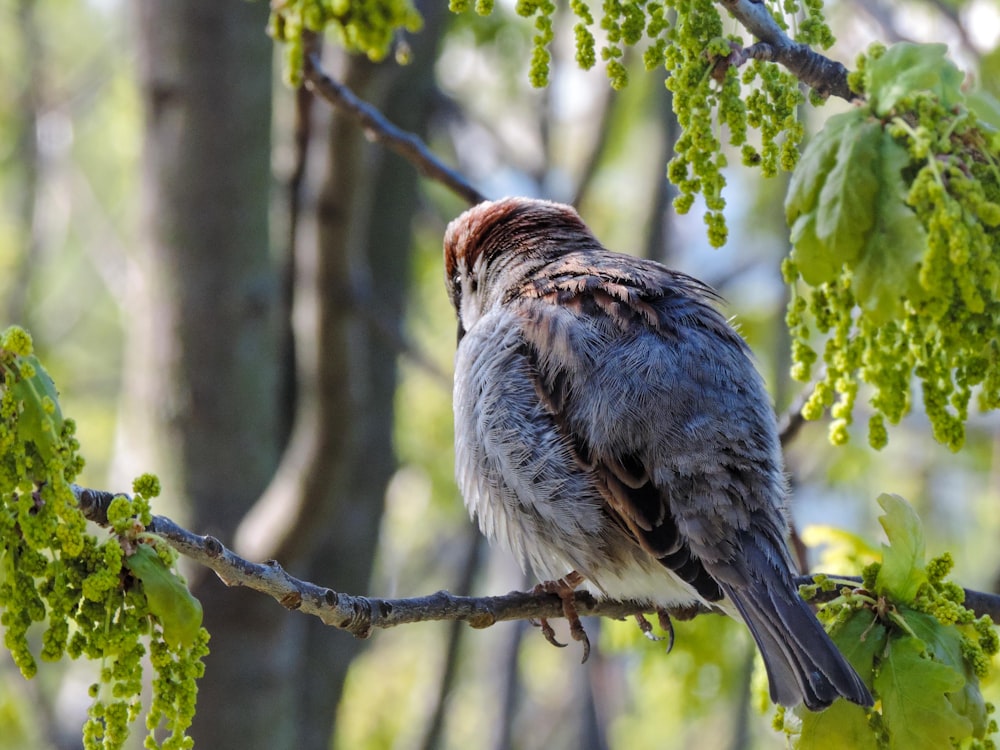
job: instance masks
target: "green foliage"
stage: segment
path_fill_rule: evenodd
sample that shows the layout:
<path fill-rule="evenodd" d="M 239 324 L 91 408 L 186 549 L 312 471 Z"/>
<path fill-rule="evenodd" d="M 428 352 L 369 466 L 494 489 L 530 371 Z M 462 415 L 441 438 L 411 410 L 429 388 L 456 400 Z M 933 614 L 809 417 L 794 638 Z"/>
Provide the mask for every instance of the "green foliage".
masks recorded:
<path fill-rule="evenodd" d="M 154 671 L 152 704 L 147 721 L 150 730 L 145 747 L 184 748 L 193 744 L 184 734 L 193 717 L 197 678 L 203 673 L 202 657 L 207 653 L 207 634 L 200 626 L 200 608 L 171 568 L 174 552 L 144 531 L 150 517 L 148 499 L 158 488 L 149 476 L 137 480 L 135 497 L 117 497 L 107 510 L 112 535 L 99 538 L 88 532 L 70 484 L 82 467 L 72 420 L 62 418 L 53 382 L 31 351 L 31 339 L 23 330 L 15 327 L 0 334 L 0 535 L 0 623 L 4 631 L 4 644 L 26 679 L 35 676 L 38 666 L 30 645 L 33 624 L 42 627 L 40 658 L 47 661 L 84 656 L 100 663 L 100 680 L 90 688 L 93 701 L 83 733 L 85 748 L 122 748 L 141 707 L 143 640 L 148 641 Z M 170 734 L 161 745 L 152 734 L 162 721 Z"/>
<path fill-rule="evenodd" d="M 963 606 L 964 590 L 945 579 L 952 566 L 948 554 L 925 563 L 923 529 L 912 507 L 897 495 L 882 495 L 878 501 L 886 514 L 879 518 L 890 543 L 882 547 L 882 561 L 867 566 L 862 589 L 842 588 L 839 597 L 821 610 L 835 642 L 872 690 L 877 702 L 871 712 L 840 700 L 823 713 L 779 711 L 777 722 L 799 750 L 818 748 L 849 748 L 938 750 L 946 747 L 995 748 L 996 722 L 990 716 L 994 708 L 983 700 L 979 685 L 1000 645 L 993 623 L 986 617 L 978 618 Z M 807 589 L 807 594 L 830 588 L 834 583 L 826 579 Z"/>
<path fill-rule="evenodd" d="M 349 51 L 364 54 L 374 61 L 382 60 L 389 51 L 396 33 L 401 29 L 416 31 L 422 27 L 422 18 L 410 0 L 289 0 L 273 4 L 268 29 L 269 36 L 285 45 L 285 77 L 290 86 L 298 86 L 301 82 L 308 34 L 331 32 L 342 46 Z M 484 1 L 476 6 L 485 10 L 489 5 Z M 459 0 L 454 1 L 460 6 L 467 4 Z"/>
<path fill-rule="evenodd" d="M 673 106 L 682 130 L 667 175 L 681 192 L 673 204 L 680 214 L 689 211 L 699 193 L 706 202 L 705 222 L 711 245 L 718 247 L 726 242 L 728 232 L 723 211 L 726 205 L 722 194 L 726 183 L 722 170 L 728 163 L 722 148 L 722 126 L 728 131 L 728 144 L 740 149 L 744 164 L 760 168 L 766 177 L 795 167 L 803 129 L 796 112 L 803 99 L 796 78 L 774 64 L 753 60 L 741 75 L 736 64 L 738 54 L 749 41 L 738 35 L 724 35 L 718 4 L 710 0 L 604 0 L 599 22 L 585 0 L 571 0 L 570 9 L 576 18 L 574 29 L 577 63 L 585 70 L 595 65 L 598 57 L 593 26 L 598 22 L 606 37 L 600 52 L 611 85 L 618 90 L 629 83 L 624 51 L 645 40 L 643 60 L 648 71 L 663 66 L 671 73 L 666 84 L 673 94 Z M 532 85 L 545 86 L 549 79 L 555 3 L 550 0 L 519 0 L 515 8 L 520 15 L 535 19 L 536 32 L 529 75 Z M 777 2 L 768 0 L 767 5 L 783 29 L 789 27 L 787 20 L 803 14 L 794 39 L 825 48 L 834 40 L 822 16 L 822 0 Z M 748 141 L 748 127 L 759 132 L 759 148 Z M 470 3 L 452 1 L 453 11 L 467 10 Z"/>
<path fill-rule="evenodd" d="M 748 671 L 752 668 L 755 650 L 745 626 L 728 617 L 704 615 L 689 621 L 674 620 L 675 644 L 668 654 L 665 641 L 649 642 L 631 619 L 621 622 L 601 621 L 601 650 L 628 660 L 628 679 L 622 683 L 624 709 L 611 726 L 609 745 L 616 748 L 657 748 L 661 750 L 696 747 L 713 748 L 729 746 L 732 742 L 730 721 L 737 712 L 734 707 L 746 698 Z M 762 716 L 755 728 L 773 741 L 773 736 Z M 766 682 L 762 680 L 754 695 L 763 698 L 767 693 Z M 665 733 L 664 727 L 686 729 Z M 757 743 L 748 743 L 747 747 L 758 747 Z"/>
<path fill-rule="evenodd" d="M 149 544 L 140 543 L 124 561 L 125 565 L 141 584 L 146 595 L 149 611 L 161 624 L 164 642 L 172 648 L 191 648 L 198 636 L 202 620 L 202 608 L 200 603 L 189 591 L 183 581 L 168 567 L 169 562 L 165 562 Z"/>
<path fill-rule="evenodd" d="M 976 388 L 980 410 L 1000 406 L 1000 259 L 996 252 L 1000 235 L 1000 137 L 980 121 L 961 89 L 962 73 L 946 59 L 944 45 L 898 44 L 888 50 L 877 46 L 860 59 L 851 83 L 867 92 L 866 104 L 831 119 L 805 151 L 790 185 L 786 206 L 794 248 L 782 270 L 793 291 L 786 318 L 793 337 L 794 378 L 808 380 L 819 357 L 811 341 L 814 330 L 826 336 L 822 357 L 826 370 L 802 413 L 811 420 L 833 405 L 832 442 L 845 442 L 860 381 L 873 387 L 868 441 L 878 449 L 889 440 L 885 422 L 895 424 L 911 409 L 911 378 L 917 376 L 935 437 L 956 451 L 963 444 L 970 400 Z"/>
<path fill-rule="evenodd" d="M 876 593 L 890 597 L 899 604 L 912 605 L 922 585 L 928 581 L 928 575 L 922 568 L 925 557 L 925 544 L 922 528 L 919 519 L 908 504 L 897 496 L 883 495 L 878 502 L 886 512 L 879 520 L 889 540 L 889 545 L 882 545 L 882 562 L 877 570 L 874 587 Z"/>

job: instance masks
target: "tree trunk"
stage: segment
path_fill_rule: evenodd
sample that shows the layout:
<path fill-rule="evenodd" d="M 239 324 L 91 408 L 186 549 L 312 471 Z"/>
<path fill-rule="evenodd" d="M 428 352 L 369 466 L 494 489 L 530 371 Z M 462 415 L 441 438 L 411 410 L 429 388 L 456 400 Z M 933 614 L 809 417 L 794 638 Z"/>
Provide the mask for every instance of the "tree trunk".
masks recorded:
<path fill-rule="evenodd" d="M 131 472 L 157 466 L 169 497 L 188 497 L 191 528 L 230 540 L 249 558 L 278 558 L 295 574 L 352 592 L 366 589 L 374 559 L 386 485 L 395 467 L 391 441 L 396 378 L 394 342 L 381 334 L 400 325 L 409 273 L 410 222 L 417 205 L 417 178 L 410 165 L 367 146 L 355 122 L 321 106 L 313 108 L 327 140 L 312 144 L 305 178 L 320 189 L 303 194 L 295 232 L 292 303 L 296 363 L 295 414 L 286 446 L 278 446 L 286 431 L 287 388 L 280 388 L 277 275 L 269 262 L 267 225 L 270 145 L 270 44 L 263 32 L 267 6 L 231 0 L 205 4 L 199 0 L 155 1 L 138 6 L 147 125 L 144 159 L 144 240 L 133 277 L 127 384 L 121 445 Z M 212 576 L 194 581 L 213 640 L 192 733 L 199 747 L 328 749 L 335 712 L 348 666 L 362 644 L 248 592 L 227 590 Z M 404 127 L 420 130 L 430 108 L 429 84 L 437 35 L 424 32 L 418 42 L 426 51 L 418 64 L 403 69 L 344 58 L 344 78 L 363 93 L 368 81 Z"/>
<path fill-rule="evenodd" d="M 156 469 L 164 480 L 163 507 L 184 498 L 190 527 L 229 539 L 239 519 L 266 484 L 276 465 L 276 281 L 269 255 L 268 220 L 270 182 L 271 74 L 272 45 L 264 33 L 268 6 L 239 0 L 144 0 L 135 4 L 145 125 L 142 179 L 142 236 L 130 275 L 126 373 L 118 461 L 121 472 Z M 258 595 L 226 590 L 214 576 L 199 575 L 192 584 L 205 606 L 205 623 L 213 637 L 193 732 L 199 747 L 292 747 L 285 741 L 291 720 L 289 666 L 294 623 L 287 613 Z"/>
<path fill-rule="evenodd" d="M 400 328 L 410 278 L 411 222 L 418 206 L 418 178 L 412 166 L 380 148 L 367 145 L 357 122 L 321 103 L 314 107 L 313 133 L 327 135 L 323 144 L 315 144 L 306 168 L 306 182 L 318 186 L 313 204 L 306 189 L 294 263 L 296 340 L 299 353 L 298 403 L 292 437 L 275 480 L 239 532 L 241 549 L 296 562 L 306 578 L 343 591 L 367 591 L 378 543 L 386 486 L 396 467 L 392 437 L 396 388 L 396 335 Z M 350 664 L 364 644 L 313 619 L 306 623 L 297 677 L 298 749 L 324 750 L 330 746 L 336 710 Z M 403 69 L 391 64 L 376 66 L 361 58 L 336 55 L 338 76 L 406 130 L 424 131 L 433 99 L 433 50 L 440 33 L 441 9 L 430 9 L 425 28 L 415 41 L 415 62 Z M 315 145 L 325 147 L 325 154 L 315 154 Z"/>
<path fill-rule="evenodd" d="M 418 178 L 412 166 L 381 149 L 368 147 L 361 201 L 354 206 L 353 259 L 351 266 L 352 325 L 348 343 L 352 390 L 355 394 L 351 444 L 345 446 L 347 459 L 332 489 L 336 497 L 324 538 L 309 566 L 308 577 L 348 591 L 366 591 L 374 562 L 386 487 L 396 467 L 392 439 L 398 352 L 391 333 L 400 330 L 410 278 L 411 222 L 418 206 Z M 329 747 L 333 719 L 350 663 L 364 644 L 312 620 L 302 656 L 309 668 L 303 670 L 298 706 L 304 715 L 324 714 L 328 720 L 326 727 L 301 723 L 308 731 L 299 747 L 320 750 Z M 431 53 L 420 61 L 406 68 L 383 66 L 373 70 L 369 62 L 355 57 L 348 62 L 356 80 L 368 78 L 365 90 L 380 104 L 389 119 L 409 130 L 423 132 L 432 102 Z M 340 132 L 342 116 L 335 115 L 330 142 L 331 150 L 365 152 L 363 137 L 355 123 L 347 123 L 350 133 Z M 323 191 L 328 199 L 345 188 L 332 160 Z M 430 50 L 436 40 L 435 25 L 429 24 L 421 34 L 421 49 Z"/>

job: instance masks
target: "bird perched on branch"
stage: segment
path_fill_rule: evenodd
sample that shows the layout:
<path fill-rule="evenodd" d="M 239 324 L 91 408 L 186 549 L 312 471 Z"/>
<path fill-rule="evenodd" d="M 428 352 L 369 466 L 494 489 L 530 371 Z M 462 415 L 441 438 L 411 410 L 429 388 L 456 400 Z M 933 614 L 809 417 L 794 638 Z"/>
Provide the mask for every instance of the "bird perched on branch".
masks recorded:
<path fill-rule="evenodd" d="M 459 320 L 454 396 L 457 477 L 467 506 L 488 538 L 505 546 L 543 581 L 542 589 L 560 594 L 575 638 L 587 639 L 572 606 L 573 589 L 583 584 L 598 596 L 643 601 L 662 608 L 703 604 L 743 619 L 762 653 L 774 702 L 820 710 L 840 696 L 865 707 L 873 703 L 868 688 L 834 645 L 793 584 L 793 564 L 787 547 L 786 488 L 774 413 L 744 341 L 715 308 L 716 294 L 701 282 L 653 262 L 607 251 L 570 206 L 538 200 L 512 198 L 476 205 L 449 224 L 444 239 L 445 281 Z"/>

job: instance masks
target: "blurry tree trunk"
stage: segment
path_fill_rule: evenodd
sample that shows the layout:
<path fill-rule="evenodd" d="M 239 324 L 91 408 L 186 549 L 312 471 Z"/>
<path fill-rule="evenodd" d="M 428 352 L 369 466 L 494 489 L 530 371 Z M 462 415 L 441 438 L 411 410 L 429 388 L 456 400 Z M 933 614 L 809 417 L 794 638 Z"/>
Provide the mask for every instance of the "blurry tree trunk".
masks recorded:
<path fill-rule="evenodd" d="M 396 377 L 394 339 L 381 334 L 400 325 L 409 275 L 410 222 L 417 205 L 416 175 L 408 164 L 367 146 L 355 122 L 323 107 L 312 107 L 317 120 L 294 232 L 292 301 L 296 377 L 294 415 L 287 446 L 280 446 L 289 390 L 279 387 L 280 287 L 268 256 L 271 46 L 263 32 L 267 6 L 234 0 L 157 2 L 137 3 L 147 124 L 144 158 L 144 242 L 131 275 L 129 353 L 120 447 L 130 469 L 156 467 L 164 478 L 165 496 L 189 499 L 190 527 L 231 539 L 254 559 L 278 558 L 296 574 L 349 591 L 365 590 L 374 560 L 385 487 L 395 467 L 391 442 Z M 194 586 L 204 605 L 212 641 L 193 734 L 199 747 L 328 749 L 335 712 L 349 663 L 362 644 L 247 592 L 226 590 L 215 578 L 202 576 Z M 410 68 L 376 67 L 361 59 L 343 58 L 341 76 L 364 95 L 371 95 L 404 127 L 420 131 L 429 113 L 435 33 L 424 32 L 418 42 L 425 51 Z"/>
<path fill-rule="evenodd" d="M 328 114 L 326 168 L 319 195 L 317 249 L 320 256 L 338 258 L 336 275 L 323 275 L 325 304 L 337 314 L 342 331 L 338 349 L 323 347 L 318 355 L 342 371 L 342 413 L 332 426 L 341 434 L 336 470 L 322 490 L 328 505 L 319 517 L 318 537 L 303 575 L 342 591 L 367 591 L 374 563 L 386 487 L 396 466 L 392 440 L 397 372 L 396 332 L 401 328 L 411 265 L 412 221 L 418 207 L 418 176 L 411 165 L 380 147 L 368 145 L 355 121 L 336 112 Z M 343 79 L 401 127 L 419 133 L 424 132 L 434 98 L 433 66 L 444 6 L 432 7 L 424 3 L 425 28 L 414 42 L 414 62 L 402 68 L 390 63 L 374 66 L 363 58 L 340 56 Z M 311 619 L 306 625 L 296 703 L 300 728 L 299 749 L 324 750 L 329 747 L 336 711 L 350 664 L 364 644 Z"/>
<path fill-rule="evenodd" d="M 255 558 L 277 557 L 297 574 L 343 591 L 366 591 L 374 562 L 387 482 L 396 468 L 392 444 L 397 353 L 392 332 L 400 327 L 410 273 L 411 222 L 417 207 L 417 177 L 411 165 L 368 143 L 354 120 L 320 104 L 312 106 L 313 121 L 305 131 L 314 134 L 308 153 L 294 228 L 293 324 L 296 346 L 295 416 L 287 449 L 271 484 L 241 526 L 235 542 L 244 553 Z M 294 669 L 296 748 L 326 750 L 330 745 L 336 711 L 349 665 L 364 644 L 312 620 L 302 623 Z M 415 63 L 403 69 L 390 63 L 378 66 L 333 50 L 327 63 L 340 79 L 406 129 L 423 131 L 432 100 L 432 70 L 438 25 L 431 19 L 415 41 Z"/>
<path fill-rule="evenodd" d="M 653 187 L 654 198 L 647 229 L 644 256 L 670 266 L 676 255 L 678 238 L 676 236 L 677 215 L 672 209 L 672 203 L 677 191 L 666 177 L 666 166 Z M 672 109 L 672 93 L 668 90 L 660 90 L 657 95 L 651 97 L 652 105 L 658 112 L 659 119 L 662 124 L 661 132 L 663 153 L 660 163 L 667 165 L 675 155 L 675 145 L 681 131 L 677 118 Z"/>
<path fill-rule="evenodd" d="M 36 205 L 38 197 L 40 161 L 36 132 L 43 88 L 42 81 L 44 63 L 36 0 L 18 0 L 14 14 L 21 45 L 18 74 L 14 75 L 16 104 L 5 115 L 16 146 L 0 162 L 6 172 L 13 172 L 18 189 L 10 195 L 12 216 L 18 239 L 16 263 L 8 278 L 0 283 L 0 291 L 4 296 L 3 317 L 5 326 L 14 323 L 30 328 L 27 300 L 38 246 L 36 219 Z"/>
<path fill-rule="evenodd" d="M 188 521 L 193 528 L 228 539 L 245 510 L 265 486 L 276 464 L 276 282 L 269 255 L 268 220 L 270 182 L 271 74 L 272 45 L 264 33 L 268 5 L 237 0 L 143 0 L 134 4 L 145 127 L 142 167 L 142 236 L 129 273 L 127 351 L 118 462 L 121 471 L 154 470 L 164 479 L 164 507 L 177 498 L 186 498 Z M 226 590 L 213 575 L 194 580 L 195 593 L 202 599 L 212 642 L 193 732 L 200 748 L 290 748 L 292 619 L 271 601 L 247 592 Z"/>

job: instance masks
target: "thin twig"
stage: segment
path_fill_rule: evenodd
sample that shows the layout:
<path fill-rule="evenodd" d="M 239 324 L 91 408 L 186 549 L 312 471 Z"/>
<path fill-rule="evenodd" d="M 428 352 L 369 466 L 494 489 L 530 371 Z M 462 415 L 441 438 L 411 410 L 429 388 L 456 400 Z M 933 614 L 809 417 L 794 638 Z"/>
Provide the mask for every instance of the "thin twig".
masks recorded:
<path fill-rule="evenodd" d="M 783 449 L 786 449 L 795 438 L 807 421 L 802 413 L 806 403 L 815 389 L 815 385 L 811 384 L 802 391 L 784 413 L 778 416 L 779 441 Z"/>
<path fill-rule="evenodd" d="M 349 632 L 359 638 L 367 638 L 373 630 L 426 621 L 463 621 L 475 628 L 485 628 L 502 621 L 563 617 L 562 601 L 557 595 L 514 592 L 502 596 L 480 597 L 456 596 L 446 591 L 405 599 L 385 599 L 344 594 L 291 576 L 276 560 L 256 564 L 237 555 L 213 536 L 200 536 L 181 527 L 165 516 L 154 516 L 146 531 L 162 539 L 182 555 L 214 571 L 227 586 L 243 586 L 271 596 L 285 607 L 318 617 L 323 623 Z M 580 590 L 573 598 L 580 616 L 597 616 L 624 619 L 635 614 L 656 612 L 649 604 L 635 601 L 600 600 Z M 74 485 L 73 489 L 81 510 L 88 520 L 107 526 L 107 508 L 116 495 L 109 492 L 84 488 Z M 978 615 L 987 614 L 1000 622 L 1000 596 L 966 590 L 966 605 Z M 704 605 L 667 608 L 668 614 L 677 619 L 689 619 L 695 615 L 714 611 Z M 799 585 L 813 582 L 810 575 L 795 578 Z"/>
<path fill-rule="evenodd" d="M 803 44 L 791 40 L 776 22 L 767 5 L 759 0 L 718 0 L 759 42 L 743 49 L 734 51 L 727 62 L 738 66 L 750 59 L 755 59 L 776 62 L 784 66 L 801 81 L 823 96 L 833 95 L 851 102 L 859 97 L 848 87 L 846 67 Z"/>
<path fill-rule="evenodd" d="M 442 162 L 417 135 L 401 129 L 387 120 L 379 110 L 358 97 L 346 86 L 330 77 L 323 69 L 317 55 L 307 55 L 304 73 L 305 85 L 330 104 L 349 113 L 358 120 L 369 139 L 387 146 L 412 164 L 424 175 L 439 182 L 472 205 L 486 201 L 486 197 L 468 182 L 466 178 Z"/>
<path fill-rule="evenodd" d="M 464 621 L 476 628 L 485 628 L 501 621 L 563 617 L 562 601 L 556 595 L 513 592 L 502 596 L 484 597 L 455 596 L 445 590 L 425 596 L 403 599 L 385 599 L 344 594 L 291 576 L 276 560 L 254 563 L 239 556 L 214 537 L 195 534 L 163 516 L 154 516 L 145 531 L 162 539 L 183 556 L 214 571 L 226 586 L 242 586 L 267 594 L 287 608 L 316 616 L 325 624 L 347 631 L 358 637 L 367 638 L 372 630 L 425 621 Z M 638 612 L 653 612 L 649 606 L 640 602 L 598 600 L 582 590 L 575 595 L 575 604 L 581 616 L 593 615 L 623 619 Z M 107 526 L 106 510 L 115 493 L 73 486 L 80 508 L 88 520 Z M 669 613 L 681 620 L 698 613 L 711 611 L 706 607 L 680 607 Z"/>
<path fill-rule="evenodd" d="M 443 163 L 418 136 L 394 125 L 375 107 L 356 96 L 347 86 L 331 77 L 324 70 L 318 53 L 311 52 L 306 55 L 304 70 L 305 86 L 333 106 L 355 117 L 370 139 L 386 146 L 414 165 L 422 174 L 442 184 L 472 206 L 488 199 L 456 170 Z M 735 48 L 730 56 L 717 64 L 740 66 L 750 59 L 759 59 L 779 63 L 823 96 L 834 95 L 850 101 L 858 97 L 847 85 L 847 70 L 842 64 L 790 39 L 778 25 L 765 4 L 754 0 L 720 0 L 721 4 L 759 41 L 746 48 Z"/>

